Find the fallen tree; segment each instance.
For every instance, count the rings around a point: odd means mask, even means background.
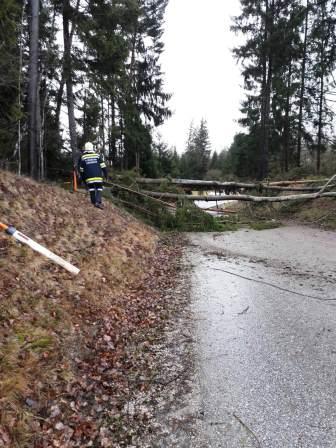
[[[323,186],[319,186],[317,192],[308,194],[295,194],[284,196],[259,196],[239,194],[211,195],[206,196],[200,195],[193,195],[159,192],[143,190],[137,191],[117,184],[106,182],[105,185],[111,187],[122,189],[134,194],[141,195],[145,197],[150,197],[160,201],[162,205],[168,205],[168,202],[164,202],[163,199],[174,201],[180,201],[184,200],[195,201],[205,201],[209,202],[226,201],[240,201],[260,203],[265,202],[283,202],[303,200],[313,200],[322,197],[336,197],[336,192],[326,192],[327,188],[334,187],[333,182],[336,178],[336,173]]]
[[[147,194],[147,191],[138,191],[122,185],[114,183],[108,182],[104,182],[104,186],[113,189],[126,191],[132,194],[146,198],[150,199],[167,207],[172,207],[172,204],[163,201],[159,199],[154,198],[154,197]]]
[[[272,186],[286,186],[293,185],[312,184],[320,184],[321,182],[325,182],[329,179],[320,179],[318,180],[314,179],[310,179],[312,180],[306,179],[308,180],[288,181],[282,181],[270,182],[269,185]]]
[[[322,186],[301,186],[301,185],[313,183],[320,183],[327,180],[286,181],[271,183],[257,183],[235,182],[222,182],[213,180],[209,181],[201,180],[179,179],[157,178],[159,179],[145,178],[137,178],[136,182],[141,185],[160,185],[164,184],[168,186],[176,186],[188,190],[215,190],[228,192],[243,189],[247,190],[270,191],[279,192],[283,191],[306,192],[318,192]],[[293,187],[290,185],[296,185]]]
[[[313,200],[322,197],[336,197],[336,192],[325,192],[328,187],[330,188],[333,186],[332,183],[336,178],[336,173],[322,186],[318,187],[318,192],[311,194],[305,194],[282,196],[275,196],[269,197],[238,194],[232,195],[224,194],[226,195],[211,195],[205,196],[187,195],[170,193],[146,191],[142,192],[145,194],[155,198],[180,200],[203,201],[233,201],[264,202],[281,202],[301,200]]]
[[[238,195],[211,195],[207,196],[175,194],[173,193],[163,193],[159,192],[145,191],[146,194],[154,198],[158,198],[162,199],[179,201],[179,200],[202,201],[210,202],[221,201],[234,201],[257,202],[261,203],[264,202],[281,202],[303,200],[312,200],[317,199],[321,197],[336,197],[336,192],[319,193],[309,194],[305,194],[282,196],[264,197],[266,196]]]

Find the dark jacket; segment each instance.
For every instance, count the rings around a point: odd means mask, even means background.
[[[106,165],[102,157],[96,153],[92,152],[87,152],[85,151],[79,159],[78,164],[78,170],[83,181],[88,184],[98,182],[103,182],[103,176],[107,179],[107,170]]]

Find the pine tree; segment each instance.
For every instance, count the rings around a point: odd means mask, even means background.
[[[72,48],[72,44],[70,32],[70,22],[73,11],[70,4],[70,0],[63,0],[63,31],[64,53],[64,64],[63,68],[64,72],[64,77],[66,86],[67,104],[69,125],[70,141],[73,162],[75,166],[78,155],[77,133],[75,115],[75,103],[73,81],[73,71]]]
[[[66,164],[66,170],[76,156],[78,147],[87,139],[92,139],[105,153],[116,168],[148,167],[153,156],[152,131],[170,115],[167,102],[171,96],[164,91],[163,79],[159,59],[163,51],[162,34],[163,21],[167,0],[121,0],[115,3],[108,0],[89,0],[84,8],[80,7],[80,0],[48,0],[42,2],[28,1],[29,7],[34,6],[34,15],[22,8],[22,3],[17,0],[4,0],[0,13],[3,55],[0,64],[0,137],[2,158],[21,157],[21,151],[16,150],[22,143],[24,159],[30,164],[31,174],[37,177],[44,177],[46,167],[49,177],[55,171],[54,165]],[[70,145],[62,137],[64,121],[62,114],[63,106],[68,110]],[[28,106],[21,100],[29,96],[29,113],[23,116],[20,109],[27,113]],[[63,53],[57,37],[59,31],[63,33]],[[27,21],[32,19],[33,27],[28,30]],[[67,156],[67,151],[71,147],[72,157]],[[27,58],[30,53],[31,59],[29,68]],[[40,5],[40,14],[35,13]]]
[[[297,159],[296,163],[299,168],[301,164],[301,156],[303,124],[303,117],[304,99],[306,83],[306,76],[307,60],[308,56],[307,52],[308,40],[308,28],[310,8],[310,0],[306,0],[306,6],[304,16],[304,34],[302,48],[302,53],[300,89],[299,104],[298,132],[297,139]]]
[[[218,163],[219,161],[218,154],[215,150],[213,154],[213,156],[212,154],[210,165],[210,169],[218,169]]]
[[[336,37],[335,32],[335,8],[333,4],[329,2],[322,2],[315,10],[312,37],[313,42],[312,49],[315,62],[312,67],[314,83],[311,91],[315,97],[316,105],[316,118],[314,121],[314,126],[317,130],[316,149],[316,170],[319,174],[321,166],[321,154],[325,151],[327,146],[326,133],[326,127],[332,123],[334,115],[332,108],[330,108],[326,100],[326,93],[330,87],[330,77],[334,70],[336,61],[335,46],[335,41]]]
[[[302,143],[308,149],[314,139],[312,126],[317,127],[316,152],[318,171],[320,166],[320,155],[326,140],[324,132],[329,125],[332,114],[326,103],[325,94],[334,62],[333,42],[335,18],[334,1],[314,2],[310,0],[267,0],[259,2],[254,0],[241,0],[242,12],[234,21],[233,30],[242,33],[246,41],[233,51],[243,65],[243,75],[247,94],[242,106],[243,117],[240,122],[248,129],[249,135],[256,141],[252,148],[258,151],[253,155],[258,161],[258,177],[262,178],[268,174],[270,164],[281,167],[281,171],[288,171],[291,165],[301,166],[302,156]]]
[[[163,45],[161,40],[163,32],[162,28],[164,15],[168,0],[137,0],[137,8],[129,38],[130,61],[126,83],[126,98],[122,105],[125,122],[125,155],[126,163],[134,166],[135,161],[143,157],[148,157],[148,144],[151,126],[159,126],[165,118],[170,117],[170,111],[165,105],[171,96],[163,91],[163,84],[162,75],[159,63],[159,58],[163,50]],[[143,123],[142,116],[145,120]]]
[[[209,134],[206,120],[202,119],[199,126],[195,127],[191,123],[189,130],[185,153],[182,155],[181,162],[181,173],[183,177],[198,179],[203,179],[207,172],[209,167],[211,150],[210,151],[210,146]]]
[[[251,0],[241,0],[242,12],[240,16],[236,17],[232,29],[237,32],[242,32],[246,38],[246,42],[242,45],[234,50],[235,56],[244,63],[243,68],[243,75],[246,89],[249,93],[246,101],[243,105],[242,112],[246,114],[246,118],[242,120],[242,124],[247,125],[258,141],[259,151],[259,179],[268,175],[269,151],[270,120],[272,79],[273,73],[273,62],[274,54],[273,50],[274,42],[275,0],[265,0],[261,1]]]
[[[4,0],[1,5],[0,12],[0,34],[1,48],[0,71],[0,159],[5,159],[9,160],[12,157],[17,140],[18,121],[21,117],[20,102],[20,92],[21,88],[20,77],[20,51],[19,44],[21,37],[21,24],[22,6],[20,1],[16,0]]]

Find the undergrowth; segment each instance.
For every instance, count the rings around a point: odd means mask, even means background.
[[[221,231],[226,230],[226,226],[221,224],[216,218],[203,211],[190,201],[179,201],[175,207],[167,202],[153,199],[148,196],[144,196],[129,192],[111,188],[113,189],[106,189],[104,193],[105,197],[118,205],[126,208],[134,215],[160,230],[165,231],[196,232],[202,232]],[[160,191],[165,189],[163,184]],[[130,186],[136,188],[132,183]]]

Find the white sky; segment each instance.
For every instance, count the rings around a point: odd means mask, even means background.
[[[173,97],[169,104],[174,116],[158,129],[164,140],[171,146],[176,146],[179,153],[183,151],[187,137],[189,125],[193,119],[196,125],[204,117],[207,121],[213,150],[219,151],[232,143],[234,134],[240,129],[236,121],[239,117],[240,102],[243,98],[242,81],[239,68],[231,52],[237,39],[230,30],[231,18],[239,13],[240,0],[170,0],[168,6],[166,14],[166,24],[164,38],[165,50],[161,58],[162,68],[165,75],[167,91],[173,93]]]

